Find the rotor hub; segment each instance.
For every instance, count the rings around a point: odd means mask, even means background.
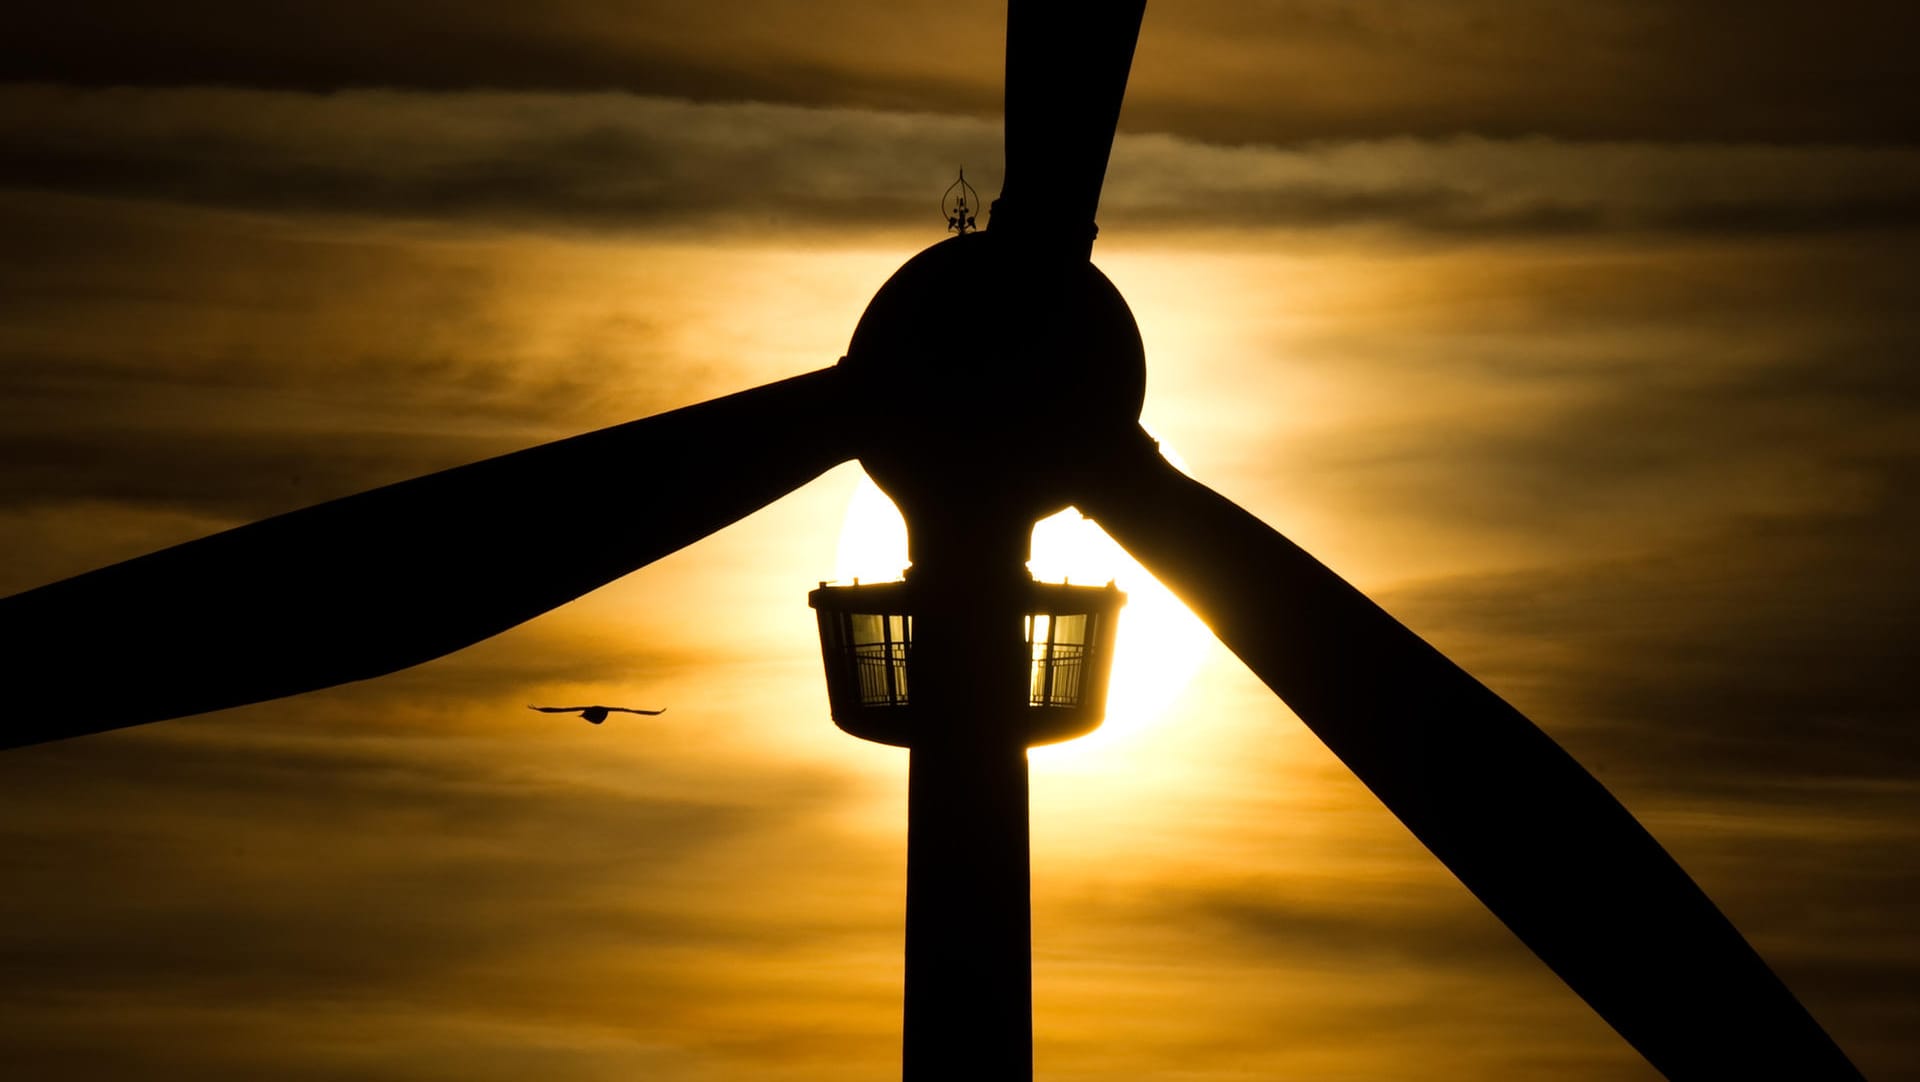
[[[925,250],[903,265],[876,294],[857,326],[842,365],[852,374],[872,429],[862,439],[861,462],[913,525],[962,520],[1031,523],[1070,504],[1073,474],[1095,449],[1134,431],[1144,395],[1145,366],[1142,342],[1133,315],[1111,280],[1085,260],[1055,258],[990,231],[952,237]]]

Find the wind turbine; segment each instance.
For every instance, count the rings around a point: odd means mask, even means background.
[[[1077,506],[1171,587],[1456,876],[1655,1067],[1674,1079],[1859,1077],[1845,1056],[1692,881],[1604,788],[1532,723],[1294,544],[1164,460],[1136,422],[1144,391],[1144,350],[1124,299],[1090,262],[1096,209],[1145,2],[1011,2],[1007,29],[1006,180],[984,231],[949,239],[912,258],[876,295],[839,364],[714,401],[321,504],[0,600],[0,626],[25,690],[2,741],[11,747],[258,702],[394,672],[486,639],[704,537],[856,457],[899,505],[909,524],[913,573],[933,612],[915,649],[956,715],[999,694],[962,678],[969,646],[940,646],[941,636],[1002,626],[1035,520]],[[938,792],[986,794],[1006,845],[971,858],[978,818],[939,819],[922,865],[939,873],[919,919],[910,902],[909,955],[933,960],[908,976],[908,1077],[935,1077],[969,1057],[981,1077],[1023,1077],[1024,959],[1024,736],[986,727],[934,740],[953,764]],[[960,914],[953,859],[998,866],[1000,908],[985,918]],[[581,536],[501,513],[535,501],[596,506],[600,528]],[[994,283],[980,317],[957,327],[947,314],[950,296]],[[999,961],[982,969],[963,946],[984,944]],[[74,686],[93,689],[83,708],[70,704]]]

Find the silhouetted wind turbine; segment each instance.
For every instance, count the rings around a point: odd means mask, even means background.
[[[1522,715],[1286,538],[1164,460],[1136,422],[1144,388],[1144,353],[1130,310],[1089,258],[1097,206],[1145,0],[1011,1],[1007,36],[1005,181],[986,230],[947,239],[910,260],[876,295],[837,366],[683,409],[293,512],[0,600],[0,632],[29,700],[11,713],[5,743],[32,743],[251,703],[390,673],[488,638],[704,537],[847,460],[857,457],[907,517],[913,584],[925,594],[914,651],[916,697],[952,707],[1000,694],[968,683],[966,635],[1006,640],[1033,521],[1072,504],[1090,516],[1188,604],[1482,902],[1658,1069],[1675,1079],[1858,1078],[1846,1057],[1686,874],[1598,782]],[[912,736],[911,817],[944,795],[966,800],[985,818],[914,818],[909,863],[908,1077],[1026,1078],[1032,1069],[1025,971],[1025,733],[938,723]],[[508,512],[539,501],[600,507],[596,531],[558,533]],[[998,896],[985,917],[967,914],[965,859],[990,862]],[[973,323],[955,326],[947,300],[989,283],[992,301]],[[76,685],[91,689],[84,709],[67,700]]]
[[[599,705],[562,707],[529,705],[528,709],[546,713],[577,713],[592,724],[597,725],[602,724],[607,718],[609,714],[614,712],[653,716],[664,714],[665,710],[653,710]]]

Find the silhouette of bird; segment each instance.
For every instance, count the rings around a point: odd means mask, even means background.
[[[621,712],[639,715],[662,715],[666,710],[651,710],[599,705],[562,707],[556,706],[539,706],[529,705],[529,709],[547,713],[578,713],[592,724],[598,725],[605,721],[610,712]]]

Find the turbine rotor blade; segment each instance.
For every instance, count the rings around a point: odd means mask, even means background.
[[[1044,243],[1072,246],[1084,257],[1092,241],[1095,217],[1146,0],[1009,0],[1008,11],[1004,120],[1006,165],[1001,196],[993,203],[990,229],[1015,231]]]
[[[1120,468],[1086,480],[1079,506],[1201,616],[1217,634],[1477,897],[1652,1064],[1672,1079],[1782,1078],[1859,1079],[1843,1053],[1690,878],[1602,785],[1526,718],[1316,560],[1244,510],[1170,466],[1143,435]]]
[[[7,642],[15,702],[0,733],[0,746],[11,747],[262,701],[390,673],[446,654],[511,628],[725,527],[853,456],[838,370],[830,368],[694,406],[377,489],[237,528],[0,600],[0,641]]]

